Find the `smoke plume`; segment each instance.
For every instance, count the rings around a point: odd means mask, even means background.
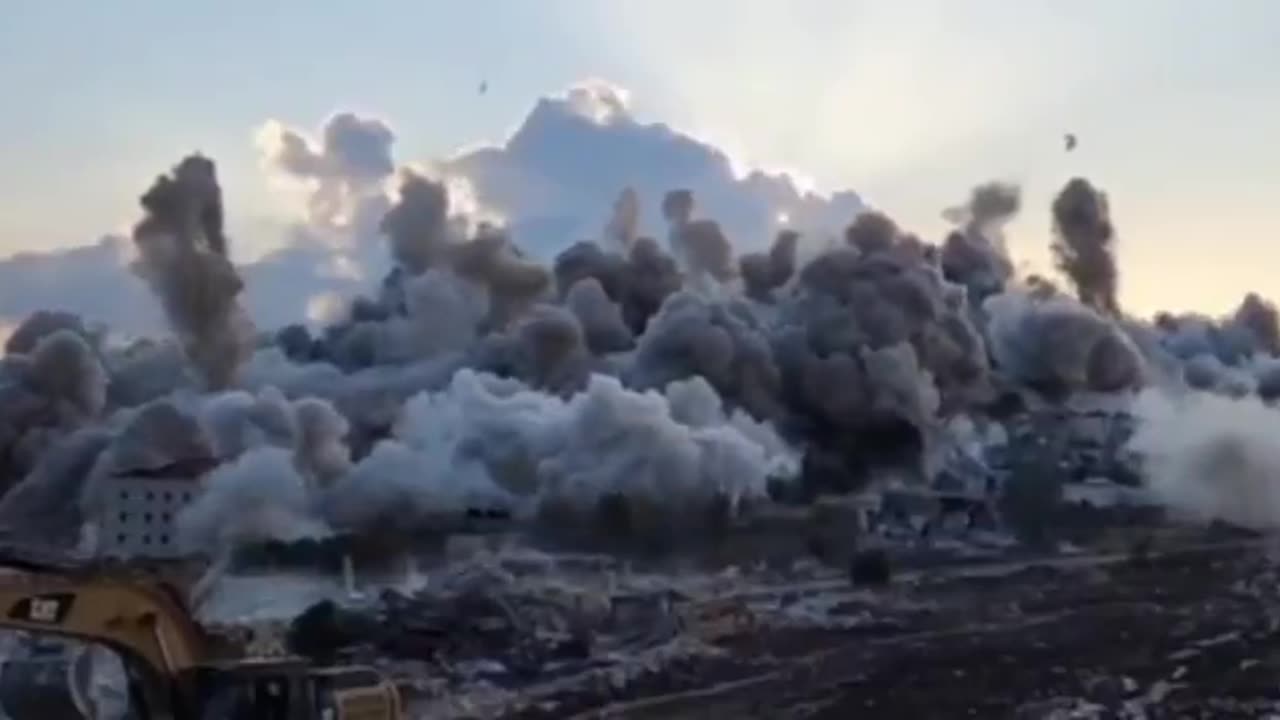
[[[1051,247],[1057,266],[1071,281],[1081,302],[1102,312],[1113,315],[1118,312],[1117,286],[1118,282],[1118,271],[1114,255],[1114,233],[1110,217],[1107,197],[1084,178],[1073,178],[1063,188],[1055,199],[1052,206],[1056,237]]]
[[[1001,227],[1019,212],[1021,204],[1020,190],[1015,186],[994,182],[976,186],[966,207],[956,211],[953,218],[962,226],[946,236],[941,252],[941,263],[944,275],[947,280],[965,287],[976,303],[991,295],[1003,291],[1013,272],[1013,265],[1008,255]]]
[[[1274,529],[1280,526],[1280,485],[1276,481],[1280,468],[1280,448],[1271,437],[1280,425],[1280,414],[1253,398],[1233,399],[1198,391],[1177,395],[1153,390],[1143,393],[1133,407],[1140,423],[1130,445],[1143,461],[1143,476],[1154,497],[1176,512],[1196,521],[1220,520],[1255,529]]]
[[[244,286],[228,255],[227,239],[223,232],[221,193],[213,161],[195,154],[184,159],[169,176],[160,176],[140,200],[147,216],[134,228],[133,238],[139,254],[135,269],[160,299],[173,330],[208,388],[216,390],[231,386],[240,363],[247,357],[254,329],[236,299]]]
[[[710,279],[723,284],[732,278],[734,269],[732,247],[716,222],[708,219],[693,219],[694,201],[692,192],[686,189],[669,191],[662,201],[662,211],[669,224],[669,245],[674,256],[689,275],[689,280],[695,287],[704,288]]]
[[[1138,387],[1142,383],[1143,361],[1129,337],[1109,319],[1067,297],[1012,289],[987,300],[983,307],[989,319],[987,333],[996,367],[1014,381],[1058,398],[1079,391],[1115,392]]]
[[[654,129],[635,123],[620,95],[597,87],[539,109],[506,145],[469,156],[468,175],[503,207],[560,206],[568,195],[597,203],[590,223],[577,224],[527,212],[556,243],[531,252],[529,225],[479,223],[443,163],[432,177],[404,171],[394,200],[383,187],[396,172],[387,125],[348,114],[333,116],[318,143],[281,126],[267,139],[274,168],[315,185],[308,220],[337,227],[359,205],[368,233],[382,235],[341,293],[325,296],[325,310],[255,338],[239,300],[246,283],[230,259],[215,164],[199,155],[186,158],[142,197],[145,218],[135,227],[136,271],[160,301],[175,340],[123,340],[65,310],[32,314],[11,333],[0,366],[0,463],[16,487],[0,505],[0,517],[16,524],[37,511],[58,519],[31,534],[69,544],[69,527],[104,510],[103,480],[123,472],[185,469],[202,476],[203,495],[180,518],[186,547],[223,550],[245,543],[346,533],[415,532],[475,507],[499,508],[544,527],[621,525],[663,538],[706,530],[784,487],[798,496],[852,491],[889,477],[933,481],[960,444],[971,457],[1006,395],[1057,405],[1100,394],[1125,404],[1140,389],[1161,385],[1136,403],[1143,429],[1134,443],[1155,492],[1170,506],[1256,526],[1269,524],[1269,450],[1254,437],[1274,416],[1266,404],[1280,396],[1280,326],[1274,306],[1253,292],[1230,317],[1162,316],[1151,323],[1119,315],[1113,233],[1106,198],[1085,179],[1071,180],[1052,204],[1056,260],[1076,291],[1070,298],[1042,279],[1016,280],[1002,233],[1023,202],[1018,188],[1000,183],[979,184],[939,245],[915,237],[885,213],[800,193],[758,173],[745,181],[758,228],[748,231],[719,204],[741,195],[699,185],[698,166],[677,165],[662,181],[596,183],[581,196],[574,189],[605,171],[561,162],[547,172],[565,182],[520,185],[507,170],[530,166],[556,134],[570,130],[607,151],[612,137],[658,142]],[[843,236],[777,228],[779,204],[811,219],[839,210]],[[1198,440],[1186,415],[1212,431]]]
[[[785,230],[777,235],[773,244],[767,253],[749,253],[742,256],[739,261],[739,273],[743,282],[745,295],[753,299],[769,303],[774,300],[773,293],[789,281],[795,272],[797,260],[797,253],[800,237],[795,231]]]

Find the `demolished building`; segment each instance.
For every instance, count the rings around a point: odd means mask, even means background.
[[[102,497],[96,517],[87,518],[87,522],[94,524],[97,541],[94,551],[98,555],[117,558],[176,559],[184,555],[177,540],[176,520],[180,512],[200,496],[202,478],[219,465],[215,459],[197,457],[149,468],[136,468],[111,474],[104,482]]]

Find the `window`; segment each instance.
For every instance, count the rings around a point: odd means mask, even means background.
[[[119,494],[120,499],[123,501],[128,501],[130,498],[130,493],[126,490],[122,490]]]
[[[167,503],[172,501],[172,494],[167,491],[162,494],[163,501]]]
[[[143,514],[143,519],[144,523],[148,524],[152,523],[153,518],[152,513],[148,512]]]
[[[145,496],[146,500],[149,501],[154,501],[155,497],[155,496],[154,492],[148,491]]]
[[[161,521],[165,523],[171,523],[171,514],[167,512],[161,514]]]
[[[128,521],[129,514],[126,512],[119,512],[119,522],[124,523]]]
[[[126,541],[128,537],[122,533],[117,535],[116,539],[118,544],[123,545]]]
[[[181,499],[183,503],[187,503],[191,501],[192,497],[191,492],[184,492]]]
[[[169,536],[165,534],[159,535],[159,544],[163,545],[167,545],[169,542]]]
[[[151,543],[151,539],[150,535],[143,535],[142,538],[142,544],[145,545],[150,545]]]

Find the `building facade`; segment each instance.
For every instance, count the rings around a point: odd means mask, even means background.
[[[114,474],[106,480],[96,526],[96,548],[99,555],[120,558],[175,559],[184,555],[176,537],[176,518],[181,511],[198,497],[202,490],[202,477],[217,464],[213,459],[181,462],[158,468],[144,470],[138,469]]]

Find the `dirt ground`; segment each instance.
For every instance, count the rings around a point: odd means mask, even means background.
[[[856,627],[842,630],[794,625],[784,628],[761,627],[717,640],[726,655],[668,667],[619,688],[567,692],[509,717],[712,718],[1264,718],[1280,711],[1280,588],[1275,563],[1261,547],[1252,545],[1178,552],[1146,558],[1025,566],[985,576],[921,575],[876,592],[853,593],[836,612],[859,620]]]

